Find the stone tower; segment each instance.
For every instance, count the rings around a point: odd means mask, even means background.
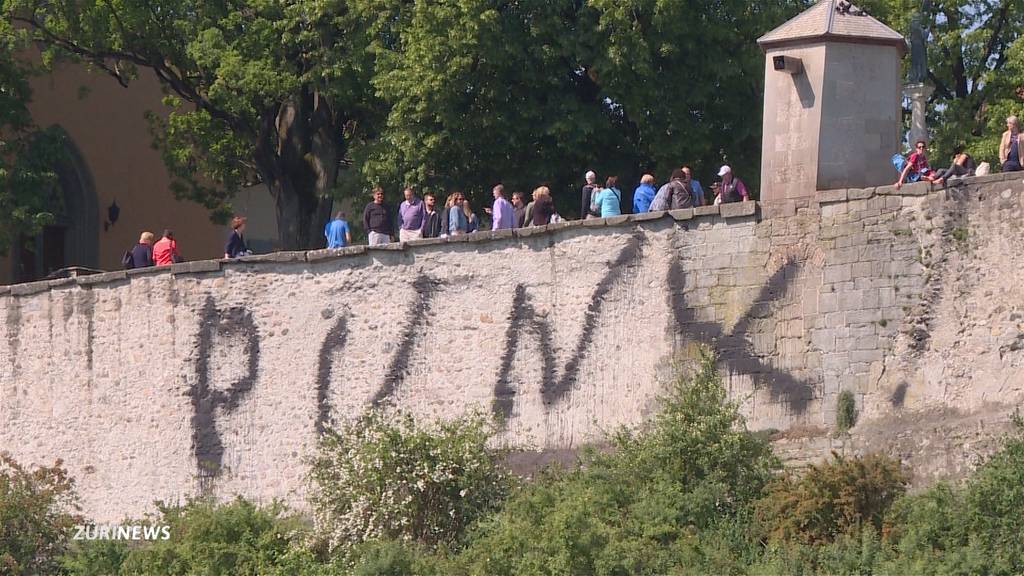
[[[761,200],[767,202],[813,197],[816,190],[882,185],[893,182],[897,176],[889,158],[898,151],[901,116],[900,64],[906,48],[903,36],[843,0],[821,0],[809,9],[760,38],[758,43],[766,55],[761,179]]]

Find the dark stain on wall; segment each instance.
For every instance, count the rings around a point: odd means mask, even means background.
[[[14,393],[17,394],[16,379],[18,365],[17,358],[18,350],[20,342],[19,338],[21,323],[21,313],[20,298],[8,297],[7,300],[5,320],[7,345],[10,359],[12,378],[12,383],[15,383]]]
[[[86,320],[86,341],[85,348],[87,367],[90,376],[93,368],[93,346],[95,330],[94,322],[96,297],[94,292],[90,289],[83,289],[74,293],[74,307]]]
[[[553,349],[553,331],[548,319],[537,315],[525,286],[521,285],[516,286],[509,326],[506,332],[505,348],[497,381],[495,385],[492,413],[506,421],[511,414],[516,390],[511,386],[510,377],[513,360],[524,329],[539,339],[542,363],[542,401],[549,408],[562,400],[573,388],[577,380],[579,368],[587,350],[591,347],[606,297],[611,290],[624,276],[630,265],[642,258],[641,237],[634,235],[611,263],[607,272],[591,295],[589,304],[584,316],[582,331],[568,361],[556,380],[555,375],[555,359]]]
[[[208,296],[202,309],[197,347],[196,380],[189,393],[193,407],[192,425],[193,435],[193,449],[197,462],[200,490],[205,492],[212,488],[212,481],[218,474],[223,463],[224,447],[216,426],[216,414],[218,409],[227,412],[234,411],[256,384],[259,366],[260,344],[258,331],[250,311],[243,307],[232,307],[225,310],[218,309],[212,297]],[[225,389],[214,388],[211,383],[211,356],[213,352],[215,335],[219,345],[240,345],[244,347],[245,363],[244,376]]]
[[[890,398],[891,405],[895,408],[902,408],[904,405],[907,391],[909,386],[907,382],[901,382],[893,392]]]
[[[419,275],[413,284],[416,294],[416,298],[410,311],[410,319],[401,337],[396,351],[392,358],[383,383],[372,400],[372,405],[376,407],[389,400],[404,380],[407,374],[412,353],[426,323],[426,318],[430,311],[432,301],[440,282],[423,275]]]
[[[330,392],[332,359],[335,353],[344,349],[348,337],[347,318],[343,313],[329,331],[320,349],[318,363],[318,368],[316,380],[317,390],[317,418],[315,424],[315,431],[318,436],[322,434],[326,428],[334,425],[331,417],[332,407],[330,400]]]
[[[797,275],[800,265],[796,260],[786,263],[776,271],[762,288],[748,310],[728,333],[716,322],[695,321],[693,309],[686,307],[683,301],[683,273],[680,265],[674,261],[668,273],[670,306],[673,312],[677,335],[686,338],[691,338],[709,345],[717,351],[720,360],[728,369],[751,376],[756,387],[767,388],[773,401],[785,401],[794,413],[803,414],[813,396],[814,386],[768,364],[765,359],[757,355],[746,336],[754,319],[771,316],[773,303],[784,293],[788,285]]]

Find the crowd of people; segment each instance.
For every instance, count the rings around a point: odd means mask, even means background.
[[[961,147],[955,150],[950,168],[934,170],[930,167],[927,156],[928,143],[923,139],[918,139],[915,143],[913,152],[905,158],[901,155],[893,156],[893,163],[899,173],[895,186],[899,188],[906,182],[928,181],[941,186],[951,178],[988,174],[989,168],[987,163],[976,164],[973,158]],[[1009,116],[1006,120],[1007,129],[1001,137],[999,149],[999,164],[1002,172],[1016,172],[1022,170],[1020,141],[1020,122],[1016,116]]]
[[[404,199],[395,211],[385,202],[383,189],[377,185],[372,192],[372,199],[363,210],[362,221],[370,245],[379,245],[397,241],[404,242],[417,239],[456,236],[479,231],[481,223],[468,198],[460,191],[451,192],[440,207],[434,193],[428,192],[420,199],[411,186],[403,190]],[[495,230],[539,226],[563,220],[556,210],[549,187],[541,186],[532,191],[529,202],[523,192],[515,191],[507,199],[504,185],[498,184],[492,188],[493,203],[483,211],[491,218],[490,230]],[[709,203],[702,184],[693,178],[690,167],[684,166],[673,171],[668,182],[655,190],[655,176],[645,173],[633,194],[632,213],[698,207]],[[622,214],[623,195],[616,176],[607,177],[602,186],[595,172],[589,170],[584,176],[585,183],[581,189],[580,204],[581,218],[603,218]],[[746,201],[751,197],[744,182],[735,176],[729,165],[723,165],[718,172],[719,181],[711,186],[713,204]],[[351,243],[350,227],[343,212],[338,212],[324,230],[328,248],[341,248]]]

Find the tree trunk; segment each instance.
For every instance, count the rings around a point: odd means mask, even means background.
[[[316,93],[306,93],[274,110],[262,114],[262,128],[256,152],[256,163],[275,201],[279,242],[281,250],[299,250],[324,247],[323,227],[331,213],[333,189],[336,181],[339,155],[342,148],[339,128],[328,103]]]

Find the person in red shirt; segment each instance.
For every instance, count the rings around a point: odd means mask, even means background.
[[[162,238],[153,246],[153,259],[156,266],[170,265],[170,264],[182,262],[183,260],[178,250],[176,242],[170,229],[164,230]]]
[[[927,143],[923,140],[918,140],[915,145],[915,150],[908,158],[899,178],[895,184],[895,188],[899,189],[910,174],[915,173],[920,175],[920,180],[942,183],[941,178],[937,178],[933,171],[930,169],[926,155]]]

